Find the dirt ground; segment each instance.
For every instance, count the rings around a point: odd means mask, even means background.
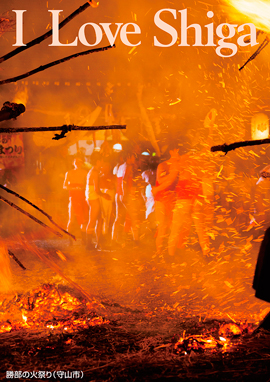
[[[5,374],[7,370],[78,370],[84,371],[84,381],[146,381],[155,380],[226,381],[231,379],[239,381],[268,381],[270,377],[270,345],[268,332],[262,331],[255,335],[251,333],[269,310],[268,304],[255,298],[252,283],[257,256],[263,232],[248,232],[240,234],[232,228],[228,231],[219,231],[212,243],[211,257],[204,258],[200,249],[194,231],[190,236],[188,246],[183,250],[179,250],[175,258],[169,258],[165,251],[162,256],[156,256],[153,236],[149,234],[143,237],[140,245],[135,248],[128,237],[123,248],[108,247],[101,251],[87,251],[80,238],[71,245],[68,238],[58,239],[51,237],[42,240],[34,238],[28,239],[57,265],[66,278],[62,277],[36,255],[14,241],[12,250],[27,269],[22,269],[11,259],[12,289],[5,297],[20,296],[44,284],[66,286],[78,294],[78,290],[68,282],[67,278],[79,285],[95,302],[95,312],[108,320],[109,324],[80,331],[70,335],[57,332],[52,333],[39,328],[0,334],[1,338],[2,369]],[[221,326],[230,323],[249,328],[236,336],[230,335],[230,346],[226,351],[222,345],[210,350],[201,346],[197,349],[190,345],[174,346],[180,337],[196,341],[192,337],[217,334]],[[67,339],[73,341],[73,348],[66,348]],[[2,318],[12,320],[2,308]],[[33,358],[33,348],[39,349]]]

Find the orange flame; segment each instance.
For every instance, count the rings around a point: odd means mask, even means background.
[[[228,3],[232,6],[239,12],[243,14],[248,17],[253,24],[258,28],[266,32],[270,32],[270,5],[269,1],[261,0],[228,0]]]
[[[45,285],[41,288],[38,288],[25,296],[18,300],[19,308],[22,314],[22,319],[18,322],[0,322],[0,333],[7,332],[14,330],[19,330],[23,328],[32,328],[41,327],[53,330],[61,330],[69,332],[88,328],[91,326],[101,325],[109,323],[109,321],[100,316],[96,316],[90,303],[86,303],[69,294],[68,292],[62,293],[56,288],[51,285]]]

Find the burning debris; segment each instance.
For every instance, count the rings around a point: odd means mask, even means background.
[[[91,326],[107,324],[109,321],[96,315],[93,311],[93,307],[90,302],[80,299],[69,293],[68,288],[47,284],[34,290],[24,295],[16,296],[10,300],[3,300],[1,304],[1,309],[0,314],[6,316],[10,314],[18,316],[21,311],[21,319],[13,322],[9,318],[5,321],[0,322],[0,333],[16,331],[23,329],[59,329],[60,331],[73,332],[80,330],[89,328]]]
[[[73,290],[57,285],[47,284],[21,296],[17,296],[11,300],[3,300],[1,306],[2,314],[10,314],[13,318],[21,314],[21,318],[13,322],[9,320],[0,324],[1,330],[0,336],[2,340],[0,346],[2,370],[7,370],[10,376],[18,370],[28,371],[35,375],[41,375],[42,371],[47,375],[52,374],[57,370],[67,373],[79,369],[80,375],[98,381],[117,381],[121,380],[150,381],[155,375],[155,380],[163,381],[166,376],[190,381],[201,380],[210,381],[214,375],[220,381],[229,381],[223,376],[224,371],[230,372],[232,377],[239,378],[239,371],[250,358],[247,368],[247,373],[251,371],[255,379],[258,372],[256,368],[259,362],[264,365],[269,358],[265,345],[269,337],[262,334],[260,339],[250,336],[252,326],[247,324],[226,323],[215,320],[204,323],[199,334],[188,334],[185,330],[182,336],[157,336],[150,332],[137,332],[127,327],[121,319],[116,323],[94,314],[92,305],[75,296]],[[251,350],[252,343],[257,345],[256,349]],[[106,313],[112,313],[108,304]],[[137,316],[133,314],[133,321],[138,320]],[[245,372],[241,374],[243,382]],[[259,342],[262,348],[257,348]]]
[[[173,338],[172,342],[174,343],[174,350],[176,354],[185,355],[195,352],[201,353],[207,351],[216,352],[220,351],[223,352],[232,351],[239,343],[243,343],[245,340],[245,336],[252,334],[254,329],[253,325],[245,323],[223,323],[215,322],[215,326],[209,330],[204,330],[203,334],[197,334],[189,335],[184,331],[183,335],[177,339]]]

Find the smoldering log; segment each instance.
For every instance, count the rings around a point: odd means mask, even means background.
[[[52,34],[52,29],[41,36],[31,41],[24,46],[21,46],[15,49],[9,53],[5,55],[0,58],[0,63],[1,63],[9,59],[23,51],[27,49],[40,43],[51,36]],[[89,0],[91,1],[88,1],[83,5],[77,9],[60,23],[58,27],[60,31],[61,27],[62,28],[69,22],[78,15],[91,6],[93,7],[97,7],[97,5],[94,0]]]
[[[115,45],[103,47],[102,48],[92,49],[85,51],[80,52],[63,58],[52,62],[45,65],[41,65],[41,66],[35,69],[21,75],[15,77],[0,81],[0,85],[3,85],[9,83],[16,82],[23,79],[54,66],[59,65],[57,64],[63,63],[72,59],[75,58],[93,53],[95,53],[107,50],[111,48],[115,47]]]
[[[225,153],[226,154],[230,151],[234,150],[241,147],[252,146],[260,145],[265,144],[269,144],[270,142],[270,138],[266,138],[266,139],[257,140],[253,140],[236,142],[231,144],[227,144],[225,143],[221,145],[213,146],[211,148],[211,152],[216,152],[221,151]]]

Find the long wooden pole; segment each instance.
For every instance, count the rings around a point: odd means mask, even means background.
[[[31,219],[33,220],[40,225],[49,230],[56,235],[60,237],[64,236],[59,232],[55,230],[48,226],[44,223],[38,219],[36,218],[32,215],[25,211],[21,208],[15,204],[11,202],[5,198],[1,196],[0,195],[0,200],[4,202],[14,208],[18,211],[27,216]]]
[[[11,194],[25,202],[30,205],[48,218],[51,223],[57,227],[57,228],[71,237],[75,240],[76,240],[76,237],[70,233],[65,230],[56,223],[53,220],[51,216],[47,213],[31,202],[27,199],[10,189],[0,184],[0,188]]]
[[[126,125],[122,125],[90,126],[84,126],[66,125],[62,125],[64,126],[48,127],[18,127],[1,128],[1,125],[0,128],[0,134],[3,133],[9,133],[30,132],[40,132],[57,131],[61,131],[66,130],[67,132],[70,131],[74,130],[79,131],[93,131],[100,130],[121,129],[126,129]]]
[[[5,55],[0,58],[0,63],[1,63],[9,59],[23,51],[27,50],[31,47],[40,43],[51,36],[52,34],[52,29],[41,36],[29,42],[24,46],[21,46],[17,48]],[[76,10],[66,18],[60,23],[59,24],[59,30],[62,28],[69,22],[74,18],[85,10],[92,5],[92,6],[96,6],[94,1],[87,1],[87,2]]]
[[[93,49],[88,50],[77,53],[63,58],[49,63],[45,65],[41,65],[41,66],[35,69],[21,75],[4,80],[0,81],[0,85],[8,84],[9,83],[16,82],[23,79],[42,71],[43,71],[51,67],[67,61],[77,57],[87,55],[93,53],[104,51],[109,49],[115,47],[115,45],[111,46],[110,44],[109,46]]]
[[[266,139],[257,140],[243,141],[236,142],[229,144],[224,143],[224,144],[211,147],[211,151],[214,152],[221,151],[225,153],[226,154],[230,151],[234,150],[241,147],[252,146],[265,144],[269,144],[270,142],[270,138],[266,138]]]

